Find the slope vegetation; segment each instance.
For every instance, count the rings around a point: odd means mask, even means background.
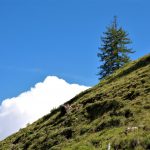
[[[78,95],[66,103],[65,107],[61,106],[57,109],[53,109],[50,114],[47,115],[30,125],[2,141],[0,143],[0,150],[62,150],[101,150],[112,149],[117,150],[121,149],[128,150],[150,150],[150,54],[138,60],[128,64],[121,69],[117,71],[94,87],[83,92]]]

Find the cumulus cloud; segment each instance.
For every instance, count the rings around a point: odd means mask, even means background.
[[[13,133],[17,131],[21,128],[25,127],[27,123],[31,123],[38,119],[44,115],[50,112],[51,109],[57,107],[73,97],[77,94],[89,88],[90,87],[83,86],[76,84],[70,84],[66,82],[66,81],[55,76],[48,76],[43,82],[39,83],[36,84],[35,87],[31,88],[30,91],[25,92],[16,97],[9,99],[3,100],[2,104],[0,106],[0,140],[1,140]]]

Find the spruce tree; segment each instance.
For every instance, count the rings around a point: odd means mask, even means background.
[[[101,60],[99,61],[104,63],[98,67],[100,70],[98,74],[99,75],[99,79],[102,79],[111,74],[116,70],[123,66],[124,64],[129,62],[130,60],[129,56],[128,55],[129,53],[133,53],[132,49],[130,49],[126,46],[131,43],[131,41],[128,37],[128,33],[121,28],[123,27],[118,27],[117,21],[117,17],[115,16],[113,21],[111,25],[108,27],[107,28],[106,32],[104,32],[104,36],[100,38],[102,43],[101,46],[97,55],[100,59]]]

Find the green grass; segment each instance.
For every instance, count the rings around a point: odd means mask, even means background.
[[[65,114],[61,114],[61,107],[53,109],[50,113],[23,129],[0,142],[0,150],[62,150],[106,150],[110,143],[111,149],[137,150],[141,150],[150,149],[150,79],[150,54],[138,60],[133,62],[126,65],[122,68],[116,71],[115,73],[103,80],[98,84],[92,88],[85,91],[79,94],[68,102],[72,107],[71,111]],[[137,130],[134,130],[126,132],[128,127],[137,127]]]

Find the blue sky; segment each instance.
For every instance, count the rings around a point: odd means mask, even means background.
[[[36,83],[44,80],[49,75],[54,75],[62,78],[71,83],[76,83],[88,86],[92,86],[98,83],[97,77],[96,75],[98,71],[97,68],[99,64],[97,56],[98,48],[100,45],[100,37],[112,20],[114,15],[118,16],[119,25],[123,27],[128,33],[133,42],[134,43],[130,46],[137,52],[131,56],[132,59],[136,59],[150,52],[150,45],[149,41],[150,29],[150,9],[149,11],[150,4],[150,0],[43,0],[0,0],[0,101],[4,99],[16,96],[20,93],[29,89]]]

